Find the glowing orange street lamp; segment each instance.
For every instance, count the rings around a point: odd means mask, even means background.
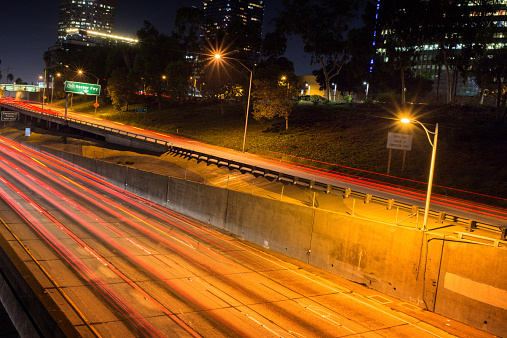
[[[422,230],[425,231],[427,230],[427,223],[430,201],[432,186],[434,173],[434,169],[436,153],[437,146],[438,130],[438,123],[436,124],[434,132],[429,131],[422,123],[416,120],[412,120],[404,118],[400,121],[407,124],[410,123],[417,123],[422,126],[426,133],[430,144],[433,147],[431,161],[429,178],[427,192],[424,217]],[[431,139],[430,134],[434,134],[433,141]]]
[[[248,120],[251,92],[252,83],[253,71],[244,65],[240,60],[228,57],[227,58],[227,59],[231,59],[236,61],[242,66],[250,72],[250,76],[249,87],[247,103],[246,114],[243,143],[242,148],[242,152],[245,152],[246,137]],[[213,55],[216,61],[217,60],[221,59],[221,55],[217,53]]]
[[[96,96],[96,101],[94,105],[95,109],[95,113],[96,115],[98,104],[98,95],[94,95]],[[85,73],[92,76],[96,78],[97,80],[97,85],[99,85],[99,78],[96,76],[90,73]],[[78,70],[78,74],[80,75],[85,74],[82,70]]]

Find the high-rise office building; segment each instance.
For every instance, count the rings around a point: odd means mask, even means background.
[[[206,32],[210,33],[217,30],[225,28],[231,21],[238,20],[245,24],[249,22],[258,22],[262,27],[262,23],[264,11],[264,0],[204,0],[204,4],[203,7],[205,16],[208,21],[206,27]]]
[[[114,30],[116,4],[116,0],[60,0],[60,9],[58,27],[58,41],[63,41],[67,36],[69,30],[88,31],[92,31],[104,34],[112,34]]]
[[[45,58],[49,59],[48,63],[51,67],[56,65],[60,62],[57,58],[57,54],[62,51],[66,52],[73,49],[82,50],[91,47],[100,46],[106,44],[116,44],[121,43],[134,44],[138,42],[135,38],[123,37],[114,35],[114,27],[116,7],[116,0],[60,0],[60,6],[57,41],[53,46],[49,47]]]
[[[474,19],[483,17],[489,19],[488,29],[494,30],[493,39],[486,46],[486,54],[491,55],[501,48],[507,46],[507,0],[503,0],[495,2],[491,1],[491,8],[486,7],[488,11],[483,13],[482,7],[475,1],[470,0],[465,8],[459,1],[456,5],[466,9],[461,10],[463,18],[469,18],[470,22],[470,27],[476,26]],[[416,49],[418,55],[412,59],[413,64],[411,68],[414,75],[420,75],[431,76],[434,81],[433,91],[439,89],[444,92],[447,90],[448,81],[445,66],[442,62],[442,49],[436,41],[429,39],[425,43],[417,46],[408,46]],[[457,75],[453,80],[455,83],[455,90],[458,96],[473,96],[477,94],[479,89],[473,78],[463,79],[456,69],[449,69],[453,72],[451,76]],[[387,27],[383,27],[383,31],[375,31],[375,40],[374,44],[377,50],[377,54],[387,63],[387,57],[384,43],[389,37],[391,30]],[[461,57],[463,45],[459,41],[464,36],[460,33],[467,27],[461,27],[456,24],[455,29],[454,39],[458,41],[449,51],[447,57],[457,58]],[[376,21],[379,17],[379,9],[386,0],[376,0],[377,12]],[[371,60],[370,73],[373,68],[373,60]],[[469,62],[473,64],[475,60]]]

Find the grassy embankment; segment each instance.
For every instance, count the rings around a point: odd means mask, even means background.
[[[285,123],[282,119],[260,123],[252,119],[249,120],[246,146],[248,152],[295,161],[331,170],[425,190],[427,185],[417,182],[427,182],[431,152],[431,147],[424,131],[419,127],[402,127],[395,119],[399,114],[395,108],[370,104],[315,105],[301,102],[289,118],[289,131],[284,131]],[[458,197],[507,208],[507,124],[495,122],[494,112],[486,108],[449,106],[441,107],[424,107],[412,107],[414,116],[423,123],[440,123],[434,183],[434,193]],[[162,132],[188,137],[216,145],[240,150],[242,146],[244,126],[244,104],[225,104],[223,116],[219,104],[204,102],[189,102],[179,106],[169,105],[159,112],[156,105],[148,105],[148,113],[136,115],[133,107],[127,112],[117,112],[110,106],[101,106],[96,113],[99,117]],[[385,176],[388,163],[387,134],[389,132],[414,133],[412,149],[406,153],[405,165],[402,173],[403,151],[393,150],[390,175],[395,177]],[[75,104],[74,110],[93,114],[92,100]],[[487,198],[479,195],[461,192],[460,190],[499,197],[504,199]],[[428,129],[434,130],[434,125],[427,125]],[[315,161],[331,163],[336,165],[323,164]],[[457,189],[445,189],[439,186]],[[303,160],[296,157],[314,160]]]

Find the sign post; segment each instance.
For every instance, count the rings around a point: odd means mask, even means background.
[[[83,83],[71,81],[65,81],[64,86],[64,91],[66,92],[65,119],[66,121],[67,117],[68,97],[68,93],[76,94],[89,95],[93,95],[97,97],[100,96],[101,85],[95,84]],[[99,106],[96,99],[95,105],[95,109]],[[71,106],[72,108],[72,101]]]
[[[406,152],[411,150],[412,140],[412,135],[388,132],[387,148],[389,149],[389,157],[388,162],[387,173],[389,176],[392,153],[392,149],[396,149],[403,150],[403,156],[402,173],[403,171],[405,162]]]
[[[5,125],[7,121],[17,121],[18,117],[18,112],[12,111],[1,111],[1,121],[3,121],[3,128],[5,131]]]

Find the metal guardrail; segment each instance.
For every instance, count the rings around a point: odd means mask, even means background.
[[[256,166],[229,160],[224,158],[191,150],[185,148],[170,146],[169,151],[175,153],[209,163],[214,163],[219,166],[224,165],[232,169],[237,169],[241,171],[249,171],[253,174],[257,173],[266,177],[270,176],[281,181],[285,181],[330,193],[334,192],[343,194],[344,198],[353,197],[363,200],[365,204],[372,202],[384,205],[389,209],[396,207],[414,214],[423,213],[424,209],[413,205],[369,194],[364,193],[346,188],[327,184],[310,179],[303,178],[296,176],[274,171]],[[491,231],[498,232],[500,240],[506,241],[506,231],[507,227],[490,225],[490,224],[474,221],[475,220],[460,217],[434,210],[429,210],[429,217],[437,219],[441,222],[446,221],[456,222],[467,227],[467,231],[471,232],[475,229],[483,229]]]
[[[174,146],[169,141],[165,141],[126,131],[76,119],[70,118],[66,119],[58,115],[41,112],[30,108],[22,108],[16,105],[5,103],[0,103],[0,105],[6,104],[19,110],[28,111],[34,114],[34,117],[46,116],[53,120],[57,120],[60,124],[67,125],[71,122],[81,126],[86,126],[96,130],[97,129],[116,135],[135,140],[151,145],[155,144],[162,147],[171,152],[180,154],[189,158],[194,158],[198,160],[216,164],[218,166],[223,165],[233,169],[237,169],[241,171],[248,171],[252,174],[256,173],[266,177],[269,176],[278,180],[288,182],[331,193],[333,192],[342,194],[346,199],[351,196],[364,201],[364,203],[374,203],[385,205],[389,210],[395,207],[405,211],[411,212],[414,216],[425,211],[417,206],[353,190],[320,182],[316,180],[304,178],[232,160],[225,158],[188,149]],[[433,218],[438,219],[439,222],[448,221],[460,224],[465,225],[468,232],[472,232],[476,229],[482,229],[499,233],[499,238],[502,242],[507,240],[507,226],[497,226],[457,216],[434,210],[429,210],[428,215]]]

